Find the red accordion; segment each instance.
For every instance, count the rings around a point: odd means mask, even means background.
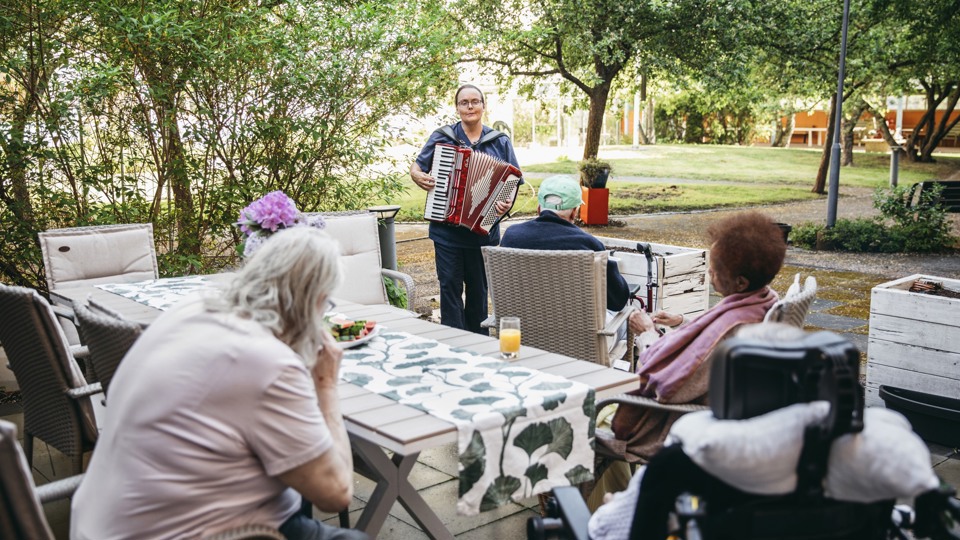
[[[499,221],[495,206],[496,201],[510,201],[522,177],[521,171],[512,165],[482,152],[438,142],[435,146],[433,162],[430,174],[435,179],[435,187],[427,193],[424,219],[465,227],[479,234],[488,235],[490,231]]]

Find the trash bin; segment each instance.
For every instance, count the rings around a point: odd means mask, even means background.
[[[783,235],[784,241],[785,243],[789,244],[789,234],[792,230],[792,226],[788,224],[784,223],[775,223],[780,228]]]
[[[926,393],[889,386],[881,385],[879,389],[879,394],[887,408],[894,410],[904,415],[910,422],[915,432],[924,440],[954,447],[960,446],[960,400]]]

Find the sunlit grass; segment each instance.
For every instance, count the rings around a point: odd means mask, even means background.
[[[609,183],[610,193],[609,207],[611,214],[627,214],[758,205],[813,199],[819,197],[806,187],[790,186],[769,186],[759,189],[754,185],[747,185],[699,183],[695,184],[625,183]],[[407,179],[406,192],[384,204],[396,204],[401,206],[398,221],[422,220],[426,193]],[[526,185],[521,186],[520,194],[512,212],[513,216],[534,215],[538,204],[532,188],[538,188],[543,179],[529,179]]]
[[[656,145],[635,151],[637,157],[628,159],[608,159],[614,169],[610,183],[610,214],[627,214],[762,205],[818,198],[811,192],[820,158],[819,150],[703,145]],[[841,186],[871,187],[886,186],[889,180],[889,155],[856,153],[854,166],[841,169]],[[899,174],[900,184],[906,184],[936,178],[943,178],[960,168],[960,156],[937,156],[938,163],[910,163],[902,160]],[[417,187],[409,178],[404,178],[405,192],[379,204],[399,204],[403,208],[397,218],[402,221],[422,220],[426,192]],[[513,215],[532,215],[538,206],[533,188],[538,187],[542,179],[528,177],[513,210]],[[550,163],[524,166],[524,172],[531,173],[577,174],[577,161],[564,160]],[[666,182],[626,182],[619,179],[631,178],[663,178]]]
[[[813,187],[820,161],[821,151],[793,148],[747,147],[708,145],[658,145],[641,148],[639,159],[609,159],[613,178],[631,176],[698,180],[803,185]],[[841,168],[841,185],[872,187],[884,185],[889,179],[890,156],[886,154],[855,153],[854,166]],[[941,177],[960,167],[960,156],[938,156],[938,163],[911,163],[901,159],[899,176],[900,182],[909,183]],[[576,161],[559,161],[552,163],[525,166],[525,172],[538,172],[576,174]]]

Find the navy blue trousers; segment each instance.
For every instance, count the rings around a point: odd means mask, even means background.
[[[435,260],[440,289],[441,324],[485,335],[489,334],[488,330],[481,328],[481,324],[488,316],[487,284],[482,254],[479,248],[461,248],[442,245],[435,242]],[[466,301],[462,298],[465,291]]]
[[[369,540],[370,536],[361,531],[353,529],[345,529],[334,527],[313,519],[312,514],[312,504],[304,498],[299,511],[292,516],[279,527],[279,531],[289,540]]]

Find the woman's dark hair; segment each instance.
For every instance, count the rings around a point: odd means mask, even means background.
[[[473,89],[479,92],[481,96],[481,103],[485,103],[485,97],[483,91],[476,86],[472,84],[465,84],[460,86],[457,90],[455,94],[454,105],[458,105],[459,95],[463,90],[468,89]]]
[[[772,281],[783,265],[786,251],[786,244],[781,229],[770,217],[758,212],[746,212],[736,214],[713,224],[707,230],[707,235],[711,245],[711,260],[714,272],[731,280],[741,275],[749,281],[747,292],[757,290],[767,285]]]

